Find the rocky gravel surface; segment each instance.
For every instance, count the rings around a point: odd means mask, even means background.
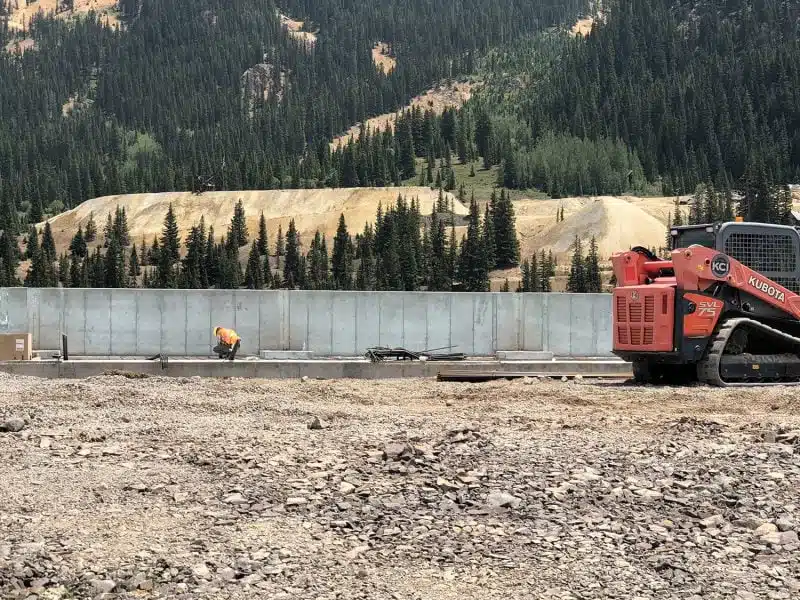
[[[800,391],[788,387],[735,390],[640,387],[618,384],[524,380],[478,384],[448,384],[425,380],[381,381],[272,381],[105,377],[56,381],[0,376],[0,598],[253,598],[344,599],[677,598],[800,599]]]

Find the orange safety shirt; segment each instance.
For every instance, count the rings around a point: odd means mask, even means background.
[[[232,346],[241,339],[235,331],[231,329],[220,328],[218,331],[218,336],[222,342]]]

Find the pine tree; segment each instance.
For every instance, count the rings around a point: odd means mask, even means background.
[[[130,245],[129,228],[128,230],[127,218],[125,208],[121,208],[117,206],[112,228],[112,234],[117,237],[120,247],[126,247]]]
[[[534,291],[532,287],[532,275],[531,266],[528,259],[524,259],[521,264],[521,278],[520,287],[519,291],[524,292],[529,292]]]
[[[82,229],[79,225],[78,231],[71,240],[69,249],[72,256],[85,257],[87,253],[87,246]]]
[[[487,203],[484,213],[482,240],[488,271],[493,270],[496,266],[496,248],[495,250],[496,238],[494,228],[494,218],[491,212],[489,203]]]
[[[245,273],[245,286],[249,289],[253,290],[262,289],[264,285],[263,270],[260,261],[259,241],[254,241],[251,246]]]
[[[539,263],[536,252],[533,252],[531,257],[530,270],[530,291],[535,292],[541,292],[546,291],[543,287]]]
[[[89,218],[86,225],[85,236],[85,240],[87,244],[95,241],[97,233],[97,228],[93,216],[93,212],[90,212]]]
[[[372,227],[369,224],[365,224],[364,231],[359,241],[359,250],[360,260],[358,269],[356,275],[356,288],[360,290],[371,291],[376,289],[376,266],[373,248],[374,239]]]
[[[12,239],[10,232],[2,231],[0,234],[0,287],[11,287],[19,285],[19,280],[16,273],[19,262],[18,257],[18,249],[15,243]]]
[[[508,268],[518,265],[520,256],[519,241],[517,237],[514,210],[509,197],[505,194],[505,190],[501,189],[499,197],[492,210],[494,223],[496,264],[498,268]]]
[[[40,223],[43,219],[43,211],[40,196],[36,195],[31,202],[31,205],[29,217],[28,221],[32,224]]]
[[[583,255],[581,242],[579,236],[576,234],[573,246],[573,255],[567,285],[567,291],[574,293],[585,293],[587,290],[587,286],[585,268],[585,261]]]
[[[466,237],[464,239],[459,259],[458,270],[459,279],[466,291],[488,291],[489,286],[488,267],[485,249],[482,243],[481,228],[478,207],[473,195],[470,204],[470,211]]]
[[[300,261],[300,245],[299,236],[296,231],[294,219],[290,219],[289,225],[286,236],[285,259],[284,263],[283,276],[284,283],[289,289],[293,289],[301,283],[302,279]]]
[[[264,215],[262,210],[259,221],[258,249],[261,256],[268,256],[268,238],[266,222]]]
[[[111,238],[113,234],[113,223],[110,211],[107,216],[107,220],[104,229],[104,237],[103,246],[108,247]]]
[[[156,240],[154,239],[154,252],[157,256],[155,261],[158,266],[156,281],[157,287],[162,288],[173,288],[177,287],[178,278],[176,272],[175,265],[180,259],[180,242],[179,231],[171,202],[170,204],[164,222],[161,239],[160,248],[156,245]]]
[[[135,279],[141,275],[141,267],[138,256],[137,248],[134,242],[130,255],[129,260],[129,276],[135,283]]]
[[[276,242],[276,256],[280,257],[284,256],[285,252],[285,242],[282,230],[282,226],[280,224],[279,227]]]
[[[595,236],[593,235],[590,241],[589,251],[586,260],[585,272],[586,282],[586,291],[590,293],[600,293],[602,290],[602,282],[599,263],[598,249]]]
[[[334,289],[347,290],[351,288],[352,280],[352,257],[349,251],[351,241],[346,225],[343,213],[340,216],[336,234],[334,240],[331,265],[332,269],[332,277]]]
[[[120,288],[127,287],[126,282],[126,276],[124,254],[120,241],[116,235],[112,235],[106,252],[104,273],[105,277],[105,286],[109,288]]]
[[[245,246],[249,240],[245,213],[241,199],[239,199],[235,207],[234,214],[232,218],[228,238],[231,244],[238,248]]]
[[[57,257],[55,244],[50,224],[48,220],[45,224],[43,231],[41,248],[48,263],[53,263]]]

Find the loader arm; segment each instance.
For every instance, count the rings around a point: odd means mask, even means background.
[[[778,310],[787,313],[796,319],[800,319],[800,296],[739,262],[731,257],[711,248],[697,246],[684,249],[678,249],[672,252],[672,264],[678,288],[687,291],[707,291],[718,281],[755,297]]]

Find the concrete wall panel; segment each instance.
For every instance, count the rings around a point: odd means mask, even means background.
[[[161,302],[156,290],[136,290],[137,304],[137,338],[136,355],[150,356],[160,353],[162,349],[162,333]]]
[[[111,356],[111,289],[100,289],[85,293],[86,327],[85,332],[86,354]]]
[[[340,356],[350,356],[363,355],[364,350],[357,347],[357,323],[359,319],[358,310],[358,294],[345,292],[332,294],[331,324],[332,328],[332,354]]]
[[[128,290],[113,289],[111,293],[111,354],[115,356],[136,356],[138,310],[136,294]]]
[[[544,351],[550,351],[557,355],[569,355],[571,350],[571,307],[570,294],[558,293],[548,293],[544,295],[545,305],[545,319],[546,327]]]
[[[39,302],[38,331],[33,340],[34,348],[39,349],[55,350],[61,348],[61,334],[63,327],[63,296],[62,289],[54,288],[40,289]]]
[[[288,323],[288,350],[309,350],[314,351],[314,348],[310,347],[308,337],[311,306],[310,293],[305,291],[287,291],[288,309],[287,317]]]
[[[429,345],[427,336],[428,304],[429,295],[424,293],[407,293],[402,296],[403,300],[403,346],[408,349],[414,351],[419,351],[434,347]]]
[[[381,346],[397,347],[404,346],[403,331],[404,327],[403,308],[403,295],[384,292],[378,294],[380,305],[380,324],[379,337]]]
[[[595,327],[594,300],[593,295],[583,294],[574,294],[569,296],[571,304],[570,323],[570,356],[590,356],[594,355],[597,342]]]
[[[287,293],[283,291],[277,290],[275,291],[266,291],[258,294],[260,306],[259,311],[259,350],[281,350],[286,349],[288,329],[285,325],[286,321],[285,316],[286,297]]]
[[[375,293],[367,292],[359,292],[355,294],[357,308],[356,309],[357,317],[354,324],[356,339],[356,348],[357,354],[361,355],[365,352],[367,348],[381,345],[380,331],[381,329],[381,316],[380,295]]]
[[[428,309],[426,318],[427,344],[428,349],[436,349],[443,348],[442,352],[448,352],[452,350],[445,349],[451,344],[451,321],[450,317],[451,303],[452,296],[448,294],[431,293],[426,295]],[[452,351],[457,352],[462,350],[453,349]]]
[[[474,296],[470,294],[459,293],[451,296],[450,327],[451,344],[453,345],[452,352],[461,352],[467,354],[473,354],[474,314]]]
[[[613,338],[613,325],[612,321],[613,299],[610,293],[593,296],[594,311],[593,330],[595,337],[595,345],[594,352],[596,356],[610,355],[612,352]]]
[[[0,288],[0,332],[5,333],[11,333],[26,332],[30,331],[27,307],[28,305],[28,289],[24,288]]]
[[[334,292],[326,291],[306,295],[306,300],[308,308],[308,330],[307,337],[309,350],[321,355],[331,355],[333,346],[333,327],[332,323],[334,319],[333,304]]]
[[[479,294],[473,294],[473,311],[474,316],[473,327],[473,346],[472,353],[480,355],[491,355],[497,350],[496,343],[496,301],[498,294],[490,294],[483,293]]]
[[[546,302],[546,294],[532,293],[522,294],[520,310],[520,324],[519,333],[521,350],[530,351],[543,351],[545,342],[545,333],[546,319],[544,313]],[[505,349],[501,345],[500,349]]]
[[[239,352],[243,354],[257,354],[260,348],[260,335],[259,331],[260,323],[260,293],[256,291],[244,290],[235,290],[236,322],[236,330],[242,338],[242,341]]]
[[[186,294],[186,330],[185,334],[187,355],[194,356],[211,356],[211,350],[215,344],[215,339],[213,335],[213,324],[211,318],[211,296],[216,292],[203,290],[196,293]]]
[[[499,293],[494,295],[495,309],[495,334],[496,350],[520,350],[522,343],[522,306],[528,294],[506,293]]]
[[[87,315],[85,301],[85,295],[88,290],[76,289],[64,289],[64,316],[63,321],[65,325],[64,329],[68,339],[68,349],[71,354],[87,354],[88,350],[86,344],[85,336]]]
[[[180,290],[157,290],[160,308],[161,346],[161,351],[167,355],[178,356],[186,355],[187,343],[187,321],[188,317],[187,304],[187,294]]]

